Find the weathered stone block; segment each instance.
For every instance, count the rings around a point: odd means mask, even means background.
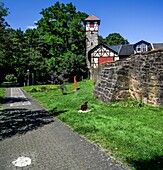
[[[163,105],[163,51],[159,52],[153,52],[148,54],[141,54],[133,55],[125,60],[121,61],[118,61],[114,63],[106,63],[103,67],[99,73],[101,75],[98,75],[99,78],[95,86],[94,95],[100,99],[101,100],[107,103],[112,101],[121,100],[125,98],[130,98],[143,99],[145,103],[153,105]],[[98,95],[100,92],[100,96]]]

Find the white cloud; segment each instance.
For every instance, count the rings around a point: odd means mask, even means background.
[[[37,26],[27,26],[27,29],[33,29],[37,28]]]

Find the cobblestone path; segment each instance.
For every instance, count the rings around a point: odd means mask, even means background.
[[[104,152],[98,147],[88,141],[73,131],[53,116],[42,107],[25,92],[20,88],[9,88],[6,93],[6,98],[4,101],[3,109],[0,115],[0,170],[66,170],[124,170],[121,163],[117,163],[112,157],[108,155]],[[17,167],[12,164],[17,158],[22,156],[31,158],[31,164],[27,166],[23,167]]]

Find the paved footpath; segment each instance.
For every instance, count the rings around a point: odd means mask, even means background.
[[[6,98],[4,102],[2,114],[1,112],[0,117],[0,170],[66,170],[126,170],[123,168],[121,163],[117,163],[112,157],[108,155],[97,146],[91,143],[73,131],[67,126],[57,119],[52,117],[52,115],[48,112],[34,100],[25,92],[20,88],[8,88],[6,94]],[[18,157],[27,157],[31,159],[31,164],[27,166],[23,167],[18,167],[14,166],[13,161],[17,160]]]

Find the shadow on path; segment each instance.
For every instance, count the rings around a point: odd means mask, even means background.
[[[26,109],[22,109],[18,108],[20,109],[6,109],[1,111],[0,114],[0,141],[4,139],[12,136],[16,134],[22,134],[34,129],[36,129],[45,125],[53,122],[54,121],[53,117],[59,114],[66,112],[67,111],[57,111],[56,108],[53,112],[49,112],[45,110],[42,110],[30,111]]]
[[[0,103],[2,104],[4,100],[4,98],[0,96]]]
[[[22,102],[29,101],[29,99],[20,97],[15,97],[17,98],[13,97],[6,97],[2,100],[2,104],[8,104],[18,102]]]
[[[133,160],[130,160],[129,163],[133,165],[133,167],[137,170],[163,170],[163,156],[157,156],[153,158],[148,160],[135,160],[137,161]]]

